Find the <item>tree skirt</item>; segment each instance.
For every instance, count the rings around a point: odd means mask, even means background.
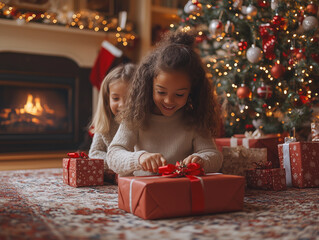
[[[62,183],[62,169],[44,169],[40,170],[8,171],[0,172],[0,239],[120,239],[174,239],[178,240],[197,239],[277,239],[319,239],[319,188],[305,189],[290,188],[289,190],[279,192],[269,191],[247,190],[245,197],[244,211],[239,212],[159,220],[143,220],[117,208],[117,186],[111,185],[92,187],[73,188]]]

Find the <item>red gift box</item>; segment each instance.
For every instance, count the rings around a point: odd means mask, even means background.
[[[69,158],[63,158],[63,182],[73,187],[92,186],[103,185],[104,177],[104,159],[90,159],[87,157],[83,157],[76,153],[71,153]]]
[[[131,213],[144,219],[155,219],[177,217],[222,212],[238,211],[243,209],[243,203],[245,183],[244,177],[238,176],[218,174],[200,176],[193,176],[200,180],[194,185],[190,179],[185,177],[176,178],[172,178],[160,176],[150,177],[119,177],[118,182],[118,202],[119,208]]]
[[[278,152],[277,148],[278,144],[282,143],[284,138],[276,136],[278,137],[273,136],[275,135],[271,135],[269,136],[265,135],[265,136],[258,138],[240,138],[242,137],[236,138],[234,137],[230,138],[216,138],[215,141],[216,145],[221,153],[222,151],[222,147],[226,146],[231,147],[243,146],[247,148],[267,148],[267,161],[271,162],[273,167],[275,168],[279,168],[280,164],[279,163]]]
[[[250,188],[268,190],[272,190],[276,191],[285,190],[286,188],[286,179],[285,170],[280,168],[275,168],[273,169],[253,169],[247,170],[245,171],[246,177],[247,187]]]
[[[319,187],[319,142],[292,142],[278,145],[278,149],[280,164],[280,168],[285,168],[286,172],[286,178],[287,186],[292,186],[301,188],[312,187]]]

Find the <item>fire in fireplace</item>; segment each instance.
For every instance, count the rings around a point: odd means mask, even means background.
[[[74,126],[75,126],[74,116],[75,100],[74,96],[75,86],[75,80],[71,78],[46,76],[34,76],[27,74],[23,75],[15,73],[13,74],[0,74],[0,139],[6,143],[11,142],[10,146],[21,149],[27,147],[28,150],[38,147],[43,148],[43,144],[47,141],[46,148],[50,149],[50,146],[54,147],[60,143],[69,143],[73,141],[75,136]]]
[[[92,90],[88,77],[91,69],[81,68],[71,59],[65,57],[38,55],[19,53],[4,52],[0,54],[0,152],[16,152],[50,150],[76,150],[83,141],[87,133],[86,127],[91,118]]]
[[[67,109],[72,103],[68,101],[69,86],[63,86],[54,88],[40,87],[25,87],[26,84],[14,86],[9,82],[5,85],[1,81],[0,86],[0,134],[41,134],[61,132],[68,132],[68,129],[72,127],[68,113],[71,109]],[[19,82],[13,82],[16,84]]]

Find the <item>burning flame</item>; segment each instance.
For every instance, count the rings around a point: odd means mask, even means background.
[[[49,108],[46,104],[42,108],[40,98],[37,97],[33,98],[32,94],[28,94],[27,101],[23,108],[20,109],[20,113],[22,114],[27,113],[36,116],[40,116],[43,112],[44,111],[47,113],[53,114],[54,112],[54,110]]]

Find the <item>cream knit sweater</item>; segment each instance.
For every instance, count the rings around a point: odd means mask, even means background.
[[[196,155],[202,158],[204,161],[203,167],[206,172],[216,172],[221,168],[222,162],[222,154],[216,149],[216,145],[211,138],[205,138],[201,136],[193,129],[186,129],[186,128],[182,121],[182,113],[177,111],[173,116],[169,117],[158,115],[151,115],[149,127],[144,130],[140,129],[130,130],[125,124],[121,124],[109,147],[107,163],[110,168],[121,176],[134,175],[150,175],[151,173],[142,171],[142,168],[138,161],[140,155],[146,152],[153,153],[161,153],[168,163],[174,164],[178,161],[181,161],[190,155]]]
[[[111,128],[109,133],[108,134],[94,133],[93,139],[90,148],[89,153],[89,157],[93,159],[103,159],[104,161],[104,170],[110,169],[109,168],[107,164],[107,153],[109,145],[117,131],[119,124],[112,120],[111,124]]]

